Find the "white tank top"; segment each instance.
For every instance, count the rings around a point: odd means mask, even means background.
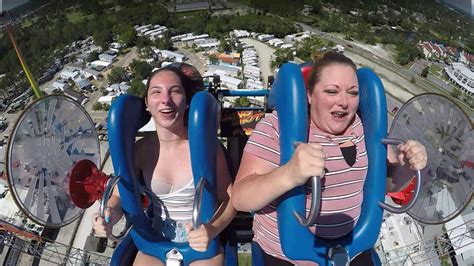
[[[164,237],[174,242],[187,242],[187,236],[185,228],[185,223],[191,223],[194,201],[195,190],[194,181],[192,178],[182,186],[179,185],[173,186],[165,182],[154,179],[151,180],[151,189],[156,196],[153,200],[153,213],[154,217],[153,222],[153,227],[157,232],[161,232]]]

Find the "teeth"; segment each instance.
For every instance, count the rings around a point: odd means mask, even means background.
[[[339,112],[335,111],[337,112],[332,112],[333,115],[340,117],[344,116],[348,113],[344,112]]]
[[[159,112],[165,113],[169,113],[172,112],[172,109],[166,108],[168,109],[163,109]]]

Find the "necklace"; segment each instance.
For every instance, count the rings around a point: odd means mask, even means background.
[[[165,143],[177,141],[181,140],[185,140],[181,138],[176,138],[178,139],[171,139],[167,140],[163,139],[159,139],[160,142],[165,142]]]

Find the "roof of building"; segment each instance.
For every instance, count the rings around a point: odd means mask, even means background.
[[[236,53],[232,54],[228,54],[222,53],[218,55],[218,60],[222,62],[229,63],[238,63],[240,60],[240,54]]]

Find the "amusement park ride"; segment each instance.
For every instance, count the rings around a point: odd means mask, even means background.
[[[435,249],[439,256],[450,253],[457,247],[455,242],[466,240],[473,249],[473,220],[466,222],[465,231],[458,234],[448,231],[439,236],[392,251],[385,251],[379,259],[373,248],[379,235],[384,210],[394,213],[404,212],[422,224],[442,224],[458,216],[472,200],[473,189],[474,133],[471,120],[458,106],[447,98],[437,94],[421,94],[408,101],[397,111],[387,137],[387,108],[383,84],[371,69],[363,68],[357,71],[360,90],[360,112],[364,125],[369,161],[369,171],[364,190],[364,201],[361,216],[352,233],[342,239],[330,240],[315,238],[307,228],[314,223],[320,202],[320,179],[312,177],[313,199],[309,216],[305,216],[305,189],[300,187],[287,193],[278,207],[279,224],[280,238],[285,255],[293,259],[314,261],[322,265],[344,265],[360,252],[370,249],[375,264],[401,264],[412,252],[415,244],[426,249]],[[187,264],[196,260],[213,257],[219,250],[218,241],[214,239],[206,252],[196,252],[186,243],[174,243],[160,238],[154,233],[142,203],[149,192],[138,183],[133,170],[134,155],[133,150],[136,133],[150,118],[145,109],[143,99],[123,94],[115,100],[109,112],[108,129],[111,156],[114,168],[114,176],[107,176],[97,169],[101,166],[98,137],[91,118],[81,105],[68,97],[55,95],[42,96],[14,40],[8,24],[6,29],[11,39],[24,70],[38,99],[27,107],[17,120],[8,143],[6,167],[9,186],[16,203],[28,218],[45,227],[59,228],[74,221],[97,200],[101,201],[100,214],[104,215],[104,206],[114,185],[118,185],[126,218],[131,227],[125,236],[108,236],[120,242],[111,259],[98,255],[91,258],[86,251],[69,247],[61,260],[54,258],[49,244],[45,240],[32,255],[56,263],[84,263],[128,265],[135,251],[140,250],[157,257],[171,265]],[[234,91],[220,89],[216,85],[195,95],[190,107],[189,132],[193,175],[196,187],[193,221],[194,227],[208,221],[215,211],[215,149],[222,98],[229,96],[268,96],[268,107],[279,110],[280,126],[291,130],[283,130],[280,139],[283,164],[292,156],[294,141],[307,141],[307,115],[304,77],[309,72],[307,67],[286,63],[280,70],[270,90]],[[407,139],[415,139],[426,147],[429,158],[428,167],[416,176],[412,184],[402,192],[389,195],[400,207],[385,204],[386,146],[400,143]],[[236,265],[235,242],[229,241],[226,246],[226,265]],[[258,250],[252,250],[253,265],[261,265]],[[4,243],[15,249],[22,249],[4,238]],[[23,235],[19,230],[8,230],[13,235]]]

